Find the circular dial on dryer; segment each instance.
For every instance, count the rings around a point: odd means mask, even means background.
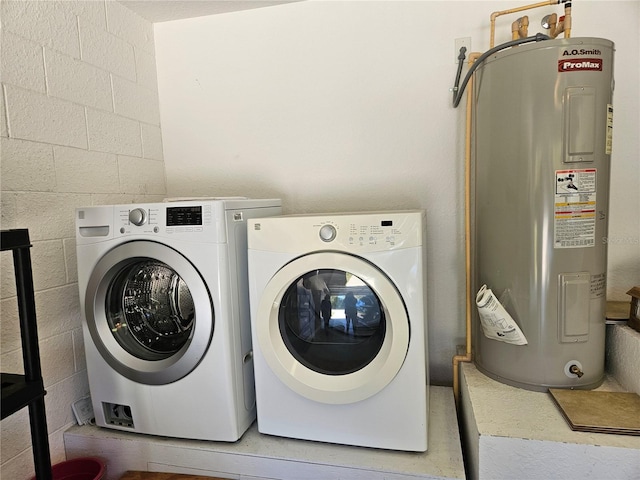
[[[321,239],[325,242],[329,242],[335,239],[336,235],[337,235],[336,228],[332,225],[325,225],[320,228],[319,235]]]

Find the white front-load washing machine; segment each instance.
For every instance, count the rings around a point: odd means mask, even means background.
[[[132,432],[204,440],[237,441],[255,419],[255,398],[247,278],[246,223],[249,218],[281,214],[280,200],[222,198],[133,205],[97,206],[76,209],[77,266],[86,358],[91,397],[97,425]]]
[[[427,447],[428,391],[425,303],[425,215],[423,211],[302,215],[283,216],[248,220],[248,238],[249,282],[257,405],[258,430],[262,433],[293,438],[406,451],[425,451]]]

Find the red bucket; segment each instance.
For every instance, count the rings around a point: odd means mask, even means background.
[[[52,466],[52,480],[99,480],[103,478],[106,472],[106,467],[102,459],[93,457],[85,457],[68,460]]]

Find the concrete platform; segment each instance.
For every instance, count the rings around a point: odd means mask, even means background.
[[[247,480],[332,480],[390,480],[465,479],[462,451],[453,397],[452,388],[431,386],[430,390],[429,447],[426,453],[401,452],[337,445],[267,436],[259,433],[255,423],[237,443],[208,442],[149,436],[89,426],[74,426],[64,434],[65,449],[68,459],[84,456],[99,456],[107,461],[107,480],[118,480],[127,470],[179,473]]]
[[[634,436],[578,432],[572,431],[549,393],[533,392],[497,382],[484,375],[472,364],[461,364],[462,377],[461,381],[462,425],[469,479],[524,479],[565,480],[640,479],[640,437]],[[600,389],[614,391],[625,390],[614,380],[608,378]]]

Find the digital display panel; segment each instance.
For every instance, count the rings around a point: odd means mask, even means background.
[[[194,206],[192,207],[170,207],[166,209],[167,214],[166,223],[167,226],[183,226],[202,225],[202,206]]]
[[[382,227],[388,226],[392,226],[393,225],[393,221],[389,220],[384,220],[380,222]]]

